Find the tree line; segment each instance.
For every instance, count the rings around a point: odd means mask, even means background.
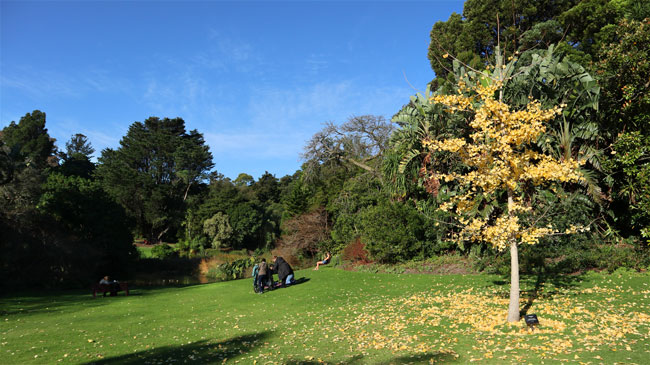
[[[480,234],[468,234],[466,222],[481,222],[482,232],[494,225],[505,212],[522,224],[573,234],[519,235],[520,265],[523,271],[549,270],[572,271],[594,267],[647,267],[649,262],[650,218],[650,104],[649,25],[650,7],[645,1],[543,1],[467,0],[463,12],[433,25],[428,56],[436,76],[424,91],[412,96],[387,122],[382,116],[356,115],[341,124],[328,123],[304,145],[303,166],[294,174],[278,178],[267,172],[257,180],[244,172],[232,181],[217,172],[201,132],[186,130],[184,120],[152,117],[132,124],[116,149],[103,149],[95,164],[89,157],[95,152],[85,136],[77,133],[59,150],[47,132],[45,113],[35,110],[0,131],[0,246],[2,273],[30,285],[73,283],[133,264],[137,258],[134,237],[151,243],[172,242],[189,257],[209,249],[281,250],[298,258],[309,258],[324,250],[361,260],[393,264],[457,252],[475,258],[480,269],[508,272],[510,256]],[[531,183],[530,179],[513,183],[512,190],[496,186],[487,190],[466,184],[457,177],[474,175],[479,167],[442,142],[470,140],[474,134],[477,108],[448,112],[455,107],[445,96],[468,97],[468,103],[479,102],[474,87],[489,82],[498,71],[504,81],[493,92],[513,111],[527,110],[534,101],[542,111],[557,108],[554,116],[546,119],[543,130],[526,143],[527,158],[540,162],[545,156],[561,162],[574,161],[579,178]],[[519,194],[515,206],[508,203],[512,192]],[[486,166],[496,160],[484,159]]]

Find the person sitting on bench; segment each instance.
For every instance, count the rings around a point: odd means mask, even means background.
[[[109,286],[110,290],[109,289],[111,297],[112,296],[116,296],[118,291],[120,290],[120,286],[118,281],[116,280],[111,280],[109,276],[104,276],[99,282],[100,285],[105,285]],[[104,298],[106,296],[106,292],[104,292],[103,294]]]

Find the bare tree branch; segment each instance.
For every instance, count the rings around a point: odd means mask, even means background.
[[[326,122],[323,129],[315,134],[308,142],[301,157],[310,164],[323,164],[329,162],[348,163],[373,173],[377,172],[375,167],[370,166],[367,162],[379,157],[388,146],[388,142],[391,134],[394,129],[393,125],[387,122],[383,116],[364,115],[351,117],[343,124],[338,126],[331,122]]]

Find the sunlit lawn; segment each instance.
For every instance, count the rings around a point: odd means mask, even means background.
[[[650,275],[623,272],[609,275],[597,274],[549,279],[526,278],[521,306],[539,317],[541,324],[535,331],[529,331],[522,322],[512,326],[505,324],[508,286],[501,277],[484,275],[466,276],[396,275],[348,272],[328,267],[319,271],[303,270],[296,275],[308,279],[299,285],[258,295],[253,293],[251,279],[177,288],[133,289],[130,296],[92,298],[90,292],[66,292],[0,297],[0,364],[42,363],[175,363],[312,364],[317,363],[372,364],[448,362],[517,363],[556,363],[560,361],[597,364],[628,363],[647,364],[650,357]],[[530,301],[528,293],[537,293],[537,299]]]

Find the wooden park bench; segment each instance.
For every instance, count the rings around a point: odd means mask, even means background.
[[[109,292],[111,296],[115,295],[119,291],[124,291],[126,296],[129,296],[128,283],[126,282],[119,282],[118,285],[119,288],[115,288],[112,284],[101,284],[97,283],[93,284],[92,291],[95,298],[97,293],[102,293],[104,297]]]

